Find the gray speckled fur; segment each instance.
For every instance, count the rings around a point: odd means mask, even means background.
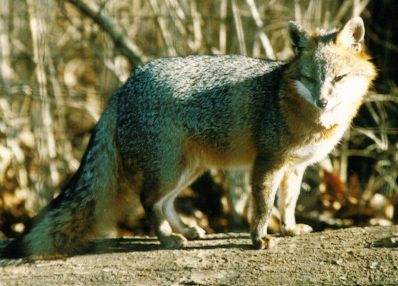
[[[86,244],[88,238],[97,236],[116,224],[128,208],[132,194],[139,194],[146,212],[162,244],[169,248],[185,246],[186,240],[200,237],[205,233],[202,229],[185,225],[174,210],[173,203],[175,197],[208,167],[252,167],[252,186],[254,201],[254,210],[251,232],[253,244],[256,248],[270,247],[267,237],[267,222],[273,206],[276,191],[280,185],[281,197],[282,231],[289,236],[311,231],[310,226],[295,224],[294,211],[305,167],[323,158],[331,151],[348,127],[376,73],[363,50],[364,21],[355,17],[341,30],[311,34],[295,23],[289,23],[288,28],[297,57],[291,62],[261,60],[237,55],[215,56],[193,56],[158,59],[137,68],[128,80],[113,96],[93,132],[90,142],[79,169],[59,196],[35,217],[24,233],[5,248],[2,254],[3,258],[64,256],[80,252]],[[325,105],[319,107],[320,97]]]
[[[115,95],[118,101],[117,108],[117,123],[116,140],[121,158],[126,158],[122,164],[128,174],[142,173],[141,199],[162,243],[171,247],[179,246],[178,238],[169,240],[170,232],[185,232],[182,222],[173,224],[172,220],[179,220],[177,216],[167,209],[178,192],[209,166],[230,167],[251,167],[258,153],[266,154],[275,153],[281,146],[283,134],[289,132],[285,121],[276,119],[284,118],[280,107],[279,90],[282,84],[283,73],[288,66],[287,62],[263,60],[234,55],[226,56],[190,56],[155,60],[137,69],[133,75]],[[191,143],[199,147],[190,153]],[[171,225],[171,229],[164,221],[164,215]],[[187,235],[195,237],[196,233]]]
[[[230,140],[228,133],[235,129],[244,128],[254,128],[258,117],[274,117],[275,106],[279,101],[278,90],[283,71],[286,66],[285,62],[274,62],[233,55],[227,56],[190,56],[178,58],[158,59],[138,68],[133,75],[115,95],[118,99],[118,123],[117,140],[120,152],[131,158],[141,158],[145,161],[150,161],[164,154],[165,145],[170,145],[162,140],[174,141],[188,138],[210,144],[215,148],[226,148]],[[279,132],[275,128],[275,122],[264,120],[267,125],[262,127],[270,132]]]

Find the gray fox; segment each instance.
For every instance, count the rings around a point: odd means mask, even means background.
[[[6,246],[2,253],[1,258],[38,257],[49,258],[76,254],[85,249],[88,239],[100,236],[121,218],[132,195],[138,193],[147,215],[161,243],[167,248],[178,248],[186,245],[187,239],[201,238],[206,233],[202,228],[186,226],[175,211],[173,203],[179,192],[188,186],[209,167],[229,168],[250,166],[252,171],[253,217],[250,230],[253,246],[257,249],[269,248],[272,242],[267,234],[267,222],[273,207],[277,189],[280,193],[281,228],[283,235],[298,235],[312,231],[311,226],[295,223],[295,207],[305,167],[322,159],[334,148],[351,122],[377,73],[364,48],[364,24],[361,18],[355,17],[339,29],[310,32],[295,22],[289,22],[287,27],[295,55],[293,61],[270,61],[235,55],[207,56],[203,55],[158,59],[147,63],[136,69],[128,80],[111,98],[100,120],[94,129],[86,152],[76,173],[60,194],[32,220],[22,235]]]

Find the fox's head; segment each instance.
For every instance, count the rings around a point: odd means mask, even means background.
[[[322,113],[331,111],[340,106],[344,106],[348,107],[356,102],[360,102],[367,91],[372,81],[376,76],[376,69],[373,63],[369,62],[370,58],[366,53],[364,47],[364,38],[365,30],[363,20],[359,17],[355,17],[348,21],[345,26],[340,29],[336,29],[327,31],[322,30],[310,32],[295,22],[289,22],[288,29],[290,38],[296,57],[292,64],[290,76],[294,80],[294,85],[298,93],[306,100],[311,103]],[[341,111],[345,108],[337,108]]]

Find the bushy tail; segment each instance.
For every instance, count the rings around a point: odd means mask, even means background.
[[[57,198],[50,202],[30,223],[23,234],[5,247],[0,258],[21,258],[25,257],[40,258],[50,258],[71,255],[82,251],[86,245],[89,238],[96,232],[96,228],[99,222],[111,208],[108,207],[114,191],[116,190],[117,156],[114,140],[115,126],[116,122],[115,107],[112,99],[93,132],[87,149],[78,170]]]

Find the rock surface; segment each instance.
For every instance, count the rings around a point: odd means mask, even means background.
[[[98,240],[92,243],[93,250],[89,253],[60,260],[42,260],[31,262],[0,260],[0,285],[180,285],[332,285],[398,285],[398,226],[343,229],[309,234],[297,237],[274,237],[276,245],[273,249],[257,251],[251,248],[250,236],[246,234],[226,234],[206,235],[203,240],[190,241],[186,248],[175,250],[164,250],[155,238],[132,237],[119,239]],[[6,241],[2,240],[0,245],[4,246]]]

